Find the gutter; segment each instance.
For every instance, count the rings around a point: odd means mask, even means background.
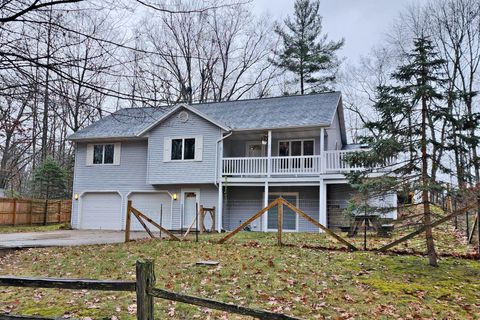
[[[218,148],[218,144],[225,139],[231,136],[234,133],[231,131],[226,135],[222,137],[216,141],[216,147],[215,166],[215,176],[214,183],[217,188],[218,188],[218,155],[219,151]]]

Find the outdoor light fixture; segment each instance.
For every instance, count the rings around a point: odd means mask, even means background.
[[[173,193],[172,195],[172,199],[175,200],[177,200],[177,193]]]
[[[79,196],[76,192],[74,195],[74,199],[77,200],[79,199]]]
[[[268,141],[268,135],[264,135],[262,138],[262,143],[263,145],[267,145]]]

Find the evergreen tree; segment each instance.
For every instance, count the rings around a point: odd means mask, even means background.
[[[67,193],[66,180],[66,175],[64,169],[51,157],[47,157],[44,162],[40,166],[35,169],[33,176],[33,181],[32,181],[35,194],[40,197],[47,199],[61,198],[65,197]]]
[[[426,228],[425,235],[429,264],[437,267],[437,259],[431,225],[431,218],[430,191],[441,190],[442,186],[435,178],[437,170],[446,170],[434,155],[442,146],[435,140],[435,132],[438,128],[438,124],[446,115],[448,111],[437,104],[443,99],[442,88],[444,81],[441,77],[441,68],[444,61],[438,58],[429,39],[422,37],[414,40],[414,50],[406,57],[408,62],[399,67],[391,77],[398,85],[379,87],[377,93],[377,103],[373,106],[378,115],[378,120],[367,123],[366,127],[374,132],[373,136],[363,137],[363,141],[370,145],[369,151],[356,153],[348,160],[353,164],[365,166],[371,168],[365,171],[349,174],[350,182],[361,191],[371,187],[379,192],[392,193],[408,188],[420,196],[423,215],[423,223]],[[371,175],[372,171],[377,171],[377,175]]]
[[[282,49],[274,52],[276,57],[271,63],[293,73],[298,76],[300,84],[300,94],[304,94],[306,90],[305,84],[311,84],[312,91],[324,91],[328,89],[328,85],[335,80],[335,73],[340,63],[335,53],[345,44],[343,39],[337,42],[331,41],[327,41],[327,34],[322,35],[322,18],[319,14],[319,8],[320,4],[319,0],[296,0],[294,7],[294,15],[293,19],[289,17],[284,22],[287,30],[278,25],[275,27],[275,31],[280,37],[283,43]]]

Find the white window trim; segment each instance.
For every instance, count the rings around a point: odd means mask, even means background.
[[[296,198],[295,202],[293,205],[297,207],[298,207],[299,197],[299,192],[268,192],[268,195],[289,196],[295,196]],[[289,229],[282,229],[283,232],[298,232],[299,228],[299,219],[298,214],[294,211],[296,220],[295,223],[295,230]],[[266,228],[267,232],[275,232],[279,230],[277,229],[272,229],[268,228],[268,217],[269,211],[267,211],[267,215],[266,224],[267,222]]]
[[[300,141],[301,143],[301,153],[303,153],[299,156],[303,156],[304,150],[304,142],[307,141],[312,141],[313,143],[313,155],[315,155],[315,147],[316,149],[315,139],[311,138],[307,139],[291,139],[279,140],[278,143],[278,156],[280,156],[280,144],[283,142],[288,142],[289,144],[289,155],[287,156],[292,156],[291,153],[292,149],[291,147],[291,143],[294,142]]]
[[[93,143],[87,144],[86,157],[87,157],[86,161],[86,165],[89,166],[116,166],[120,165],[121,145],[121,143],[117,142],[106,142],[104,143]],[[114,146],[113,163],[104,163],[105,151],[105,145],[112,145]],[[98,145],[103,145],[102,159],[102,163],[94,163],[94,148]],[[91,150],[89,153],[89,149]]]
[[[203,139],[203,136],[196,135],[198,136],[180,136],[166,137],[165,141],[168,140],[170,144],[169,150],[170,152],[167,159],[164,158],[164,162],[197,162],[202,161],[203,156],[198,159],[197,156],[197,147],[198,147],[197,143],[200,143],[200,138],[201,139]],[[184,155],[184,150],[185,140],[187,139],[195,139],[194,155],[194,159],[183,159]],[[179,140],[181,139],[182,141],[182,159],[171,159],[172,146],[173,140]],[[201,152],[203,153],[203,140],[201,143],[202,144],[202,148]],[[164,149],[165,151],[165,146]]]

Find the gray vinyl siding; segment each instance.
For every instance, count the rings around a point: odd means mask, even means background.
[[[224,209],[223,228],[227,230],[232,230],[237,227],[257,212],[263,208],[263,197],[264,187],[242,187],[236,186],[234,187],[227,187],[226,192],[226,196],[224,193]],[[308,186],[276,187],[269,187],[269,193],[284,192],[298,192],[298,207],[313,218],[318,221],[319,217],[319,187]],[[317,228],[301,217],[298,217],[298,232],[319,232]],[[255,221],[251,225],[253,231],[262,231],[262,219],[260,218]]]
[[[215,174],[216,142],[221,136],[222,131],[219,127],[189,111],[185,111],[189,113],[188,121],[183,122],[178,119],[178,113],[174,114],[154,128],[149,132],[148,147],[148,180],[149,184],[191,184],[214,183],[215,179]],[[199,135],[203,136],[203,152],[201,161],[183,161],[164,162],[164,139],[171,137],[193,137]]]
[[[145,139],[140,141],[125,141],[121,142],[121,153],[119,165],[86,165],[86,155],[87,143],[76,143],[75,167],[73,193],[79,195],[85,192],[110,191],[118,191],[124,200],[129,191],[153,191],[158,190],[153,186],[146,184],[147,142]],[[78,204],[81,200],[73,200],[72,210],[72,223],[73,227],[78,227]],[[124,224],[124,218],[122,214],[122,227]],[[114,143],[119,141],[110,141]]]
[[[178,200],[174,201],[171,208],[172,220],[171,228],[176,229],[180,228],[181,214],[181,189],[200,189],[200,204],[207,207],[216,206],[218,199],[218,190],[213,184],[209,185],[192,185],[188,184],[164,185],[153,185],[147,184],[147,140],[139,141],[127,141],[121,142],[121,150],[120,165],[116,166],[110,165],[98,165],[86,166],[86,143],[78,143],[76,148],[75,169],[73,192],[80,195],[85,192],[114,191],[118,191],[122,198],[121,226],[123,230],[125,223],[125,218],[127,195],[131,192],[145,191],[150,192],[167,191],[171,194],[178,193]],[[80,200],[73,200],[72,210],[72,224],[75,229],[79,227],[78,212]],[[170,208],[170,202],[164,206]]]
[[[326,142],[326,146],[327,150],[338,150],[342,148],[341,130],[339,121],[338,112],[336,112],[333,120],[331,126],[326,129],[327,131],[328,137]]]
[[[177,230],[182,229],[182,213],[182,190],[198,190],[200,193],[199,202],[199,206],[202,205],[205,207],[217,207],[218,199],[218,188],[213,184],[211,185],[178,185],[160,186],[158,187],[167,188],[172,194],[176,193],[178,196],[177,200],[173,202],[172,215],[172,229]]]

